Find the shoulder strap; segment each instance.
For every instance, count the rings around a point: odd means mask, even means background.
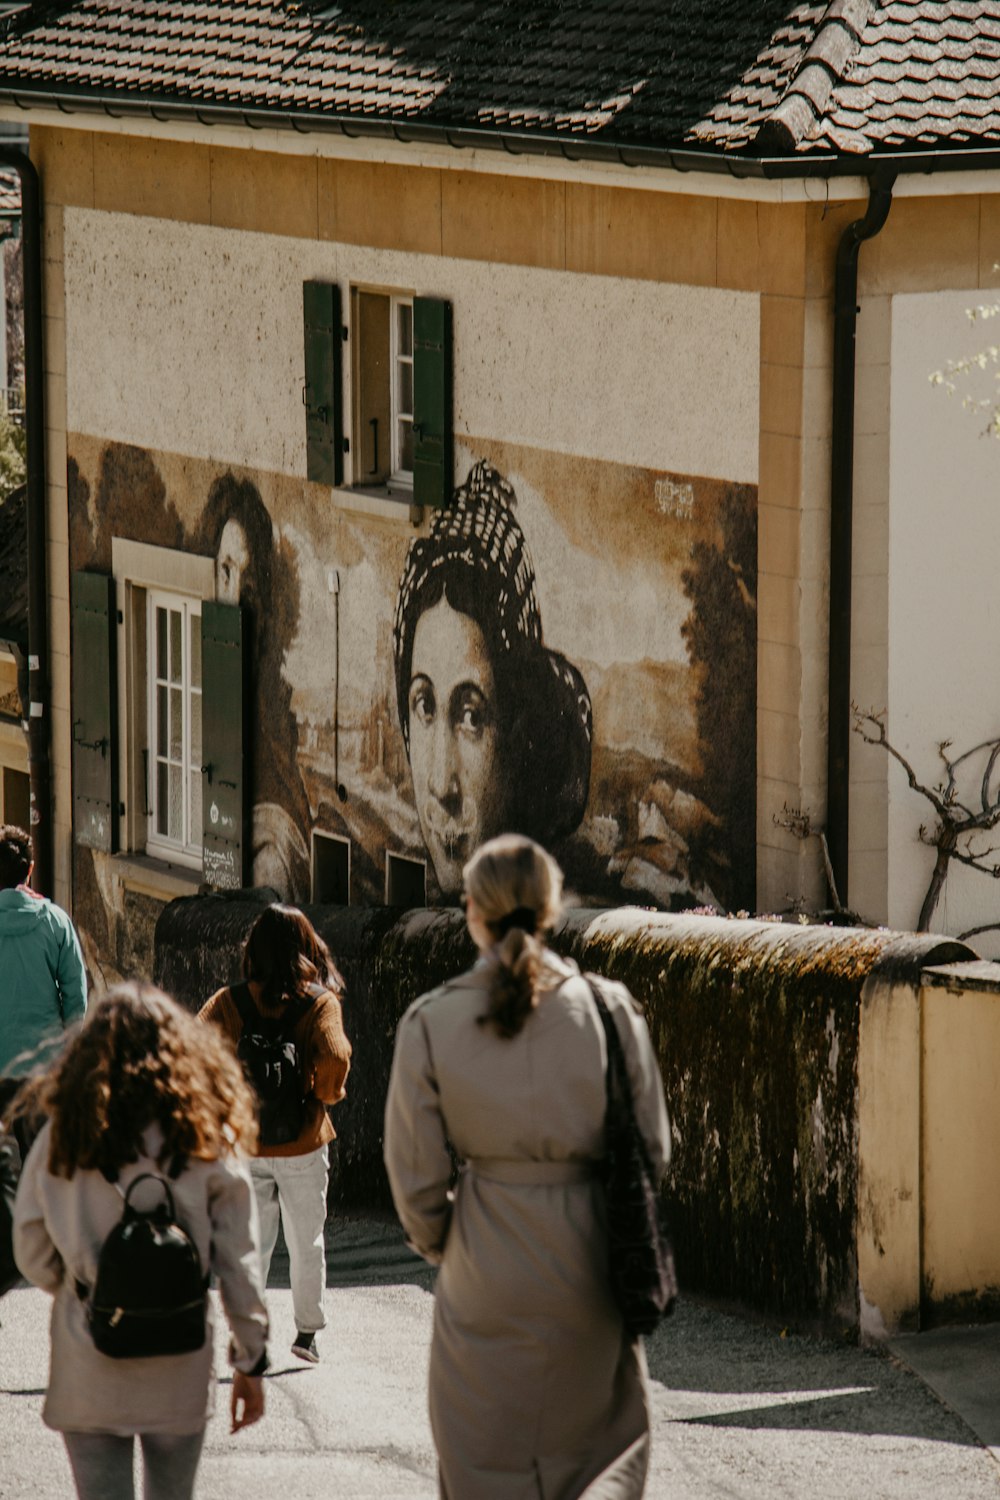
[[[260,1020],[260,1014],[253,1000],[248,981],[243,981],[230,987],[230,997],[237,1009],[244,1029]]]
[[[631,1112],[632,1105],[631,1092],[624,1052],[614,1019],[600,989],[600,976],[588,974],[584,977],[592,996],[605,1033],[607,1054],[606,1075],[606,1084],[609,1106],[617,1099],[622,1107]]]

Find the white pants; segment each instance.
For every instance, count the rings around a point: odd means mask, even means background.
[[[262,1261],[265,1286],[278,1231],[279,1213],[289,1254],[291,1286],[296,1327],[299,1332],[313,1333],[327,1326],[323,1303],[326,1280],[324,1228],[325,1224],[329,1153],[326,1145],[304,1155],[281,1157],[257,1157],[251,1161],[251,1173],[259,1211]]]

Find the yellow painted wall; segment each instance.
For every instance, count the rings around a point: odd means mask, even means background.
[[[1000,1288],[1000,964],[975,965],[978,982],[987,987],[970,987],[959,968],[930,975],[922,990],[922,1173],[923,1279],[925,1296],[935,1304]]]
[[[1000,1196],[997,1166],[1000,1150],[1000,964],[976,961],[926,970],[917,982],[875,974],[865,984],[860,1022],[858,1077],[858,1273],[861,1334],[874,1339],[940,1322],[995,1314],[1000,1290]]]

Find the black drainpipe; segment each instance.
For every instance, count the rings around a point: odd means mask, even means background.
[[[828,709],[827,841],[840,904],[848,906],[849,816],[849,779],[851,718],[852,557],[856,331],[858,262],[861,243],[879,234],[889,215],[896,172],[892,169],[876,171],[869,180],[869,203],[864,217],[846,226],[837,248],[835,281],[831,480]]]
[[[34,888],[50,897],[53,893],[53,842],[49,740],[48,641],[46,560],[44,380],[40,190],[37,170],[25,154],[0,146],[0,167],[16,172],[20,180],[22,207],[22,258],[24,293],[25,405],[27,462],[26,503],[28,590],[28,701],[24,706],[28,743],[33,851],[35,863]]]

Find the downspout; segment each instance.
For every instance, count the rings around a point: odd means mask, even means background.
[[[17,173],[21,186],[24,302],[26,459],[26,507],[28,594],[28,701],[23,706],[28,743],[32,836],[35,865],[33,887],[45,895],[53,894],[53,841],[49,737],[47,582],[46,557],[44,379],[42,292],[41,214],[38,172],[27,156],[17,151],[0,147],[0,166]]]
[[[851,736],[852,554],[853,524],[855,381],[858,261],[861,244],[879,234],[889,215],[896,172],[892,169],[878,169],[869,180],[869,203],[864,217],[847,225],[838,244],[835,275],[831,479],[828,701],[827,840],[840,905],[848,906],[850,740]]]

